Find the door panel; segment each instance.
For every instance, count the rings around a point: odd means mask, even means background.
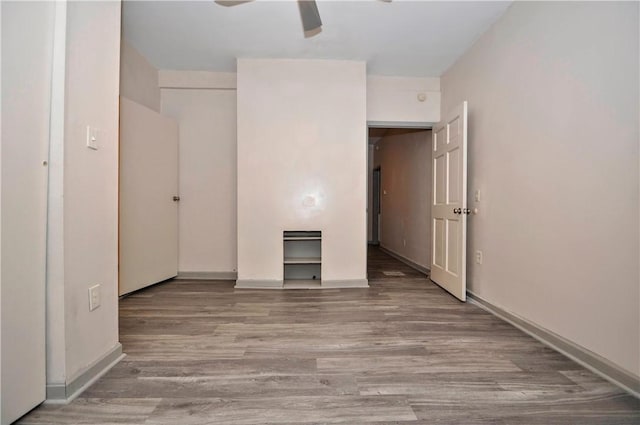
[[[441,154],[435,158],[434,163],[434,189],[435,201],[434,199],[435,204],[440,205],[445,204],[446,200],[445,196],[446,194],[446,183],[445,178],[446,168],[445,155]]]
[[[459,149],[455,148],[447,153],[447,164],[448,170],[447,175],[449,180],[446,185],[448,191],[447,198],[449,204],[456,203],[460,203],[461,200],[460,193],[461,188],[459,183],[459,172],[460,160]]]
[[[433,230],[431,279],[462,301],[466,300],[466,228],[467,200],[467,103],[465,102],[445,117],[443,121],[434,127],[433,136],[433,194],[432,208]]]
[[[52,2],[1,2],[2,51],[2,119],[0,167],[1,203],[0,233],[1,291],[0,314],[0,359],[0,424],[9,424],[45,400],[46,375],[45,366],[45,292],[48,153],[52,60],[56,5]]]
[[[119,294],[122,295],[161,281],[177,276],[178,258],[178,203],[172,200],[178,193],[178,127],[176,122],[154,111],[125,98],[121,98],[120,121],[120,235]]]
[[[434,139],[434,152],[436,151],[440,151],[441,146],[440,145],[442,142],[446,143],[446,127],[443,126],[443,127],[438,130],[433,131]]]
[[[451,274],[455,276],[459,275],[459,266],[458,262],[459,252],[458,240],[460,229],[459,230],[460,224],[459,220],[447,220],[447,239],[446,243],[447,251],[447,265],[446,270]]]
[[[440,268],[445,268],[444,259],[445,235],[445,223],[443,219],[439,218],[433,218],[434,226],[433,235],[434,245],[432,250],[433,252],[433,264]]]

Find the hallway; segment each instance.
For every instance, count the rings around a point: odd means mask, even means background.
[[[426,278],[425,274],[416,270],[397,260],[383,251],[379,246],[373,245],[368,245],[367,257],[368,263],[367,268],[368,278],[371,284],[372,280],[378,281],[378,280],[391,282],[395,276],[401,280],[408,278]],[[400,276],[397,272],[402,273]]]
[[[120,339],[128,356],[77,399],[67,406],[42,406],[23,418],[20,424],[282,424],[287,423],[518,424],[637,424],[640,420],[640,401],[472,304],[459,302],[421,275],[374,247],[370,252],[370,289],[287,290],[234,290],[233,282],[171,281],[134,293],[120,302]],[[385,276],[384,272],[402,272],[406,276]]]

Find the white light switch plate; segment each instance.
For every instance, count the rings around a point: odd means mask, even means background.
[[[89,307],[90,311],[92,311],[96,309],[100,306],[101,298],[100,284],[93,286],[89,288]]]
[[[95,150],[98,150],[99,134],[99,130],[93,127],[89,126],[87,126],[87,138],[86,143],[88,148]]]

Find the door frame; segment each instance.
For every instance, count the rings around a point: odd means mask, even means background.
[[[382,183],[381,166],[376,166],[372,172],[372,186],[371,197],[372,195],[371,204],[372,208],[371,221],[371,229],[372,233],[371,244],[375,245],[379,245],[380,241],[380,225],[381,203],[381,181]]]
[[[370,172],[368,159],[369,151],[369,130],[373,128],[409,129],[415,129],[432,130],[433,127],[439,123],[435,122],[396,121],[395,121],[367,121],[367,137],[365,141],[365,161],[367,177],[366,180],[366,205],[367,210],[365,213],[367,217],[364,242],[368,251],[369,242],[368,235],[370,226],[368,210],[369,206],[369,198],[372,194],[369,181],[369,172]],[[365,256],[365,270],[368,270],[368,256]],[[380,173],[380,190],[382,193],[382,176]],[[380,242],[380,234],[378,234],[377,242],[378,246]],[[381,167],[376,167],[371,169],[372,173],[377,168]],[[427,243],[432,244],[431,240],[427,241]],[[373,151],[375,156],[376,148]]]

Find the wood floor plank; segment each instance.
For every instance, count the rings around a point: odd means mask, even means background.
[[[418,419],[404,397],[374,397],[346,396],[328,397],[294,396],[292,397],[282,397],[276,400],[268,398],[216,399],[196,399],[186,401],[182,399],[165,399],[147,420],[146,424],[174,424],[189,425],[222,424],[246,425],[253,424],[332,424],[339,423],[350,424],[354,422],[372,423],[388,423],[392,421],[414,421]]]
[[[23,425],[47,425],[70,424],[98,424],[102,425],[121,424],[142,424],[156,408],[162,400],[158,398],[116,398],[96,399],[83,397],[75,400],[68,405],[42,405],[17,422]]]
[[[156,397],[167,398],[189,398],[196,394],[200,397],[207,398],[223,397],[228,398],[259,397],[267,398],[295,396],[297,394],[304,394],[310,396],[325,396],[358,395],[358,389],[354,377],[342,374],[330,374],[322,375],[303,374],[275,375],[259,374],[261,375],[217,376],[207,375],[138,377],[134,383],[124,386],[122,379],[105,379],[100,386],[96,386],[88,391],[88,396],[101,398],[124,397],[128,398],[143,397],[147,394],[152,394]]]
[[[640,401],[503,321],[473,305],[459,302],[421,274],[374,248],[369,253],[370,288],[284,291],[236,290],[233,282],[184,280],[164,282],[128,296],[120,301],[120,339],[127,357],[68,406],[40,406],[21,420],[20,424],[278,424],[476,424],[640,424]]]
[[[270,357],[229,359],[219,359],[168,361],[135,360],[127,357],[113,368],[105,379],[129,379],[147,377],[154,377],[159,376],[168,377],[207,376],[256,376],[267,375],[272,376],[296,374],[310,374],[318,372],[315,358],[294,358],[281,356]]]
[[[465,354],[457,355],[396,356],[356,357],[335,357],[318,359],[318,370],[346,373],[376,372],[389,373],[470,372],[482,371],[505,372],[517,372],[521,370],[509,360],[488,357],[471,359]]]
[[[157,360],[172,360],[176,361],[187,360],[206,360],[216,358],[241,358],[245,351],[245,346],[235,342],[235,338],[231,336],[224,336],[210,335],[206,337],[199,335],[175,335],[170,333],[161,335],[148,335],[140,334],[121,336],[121,341],[130,359]]]

